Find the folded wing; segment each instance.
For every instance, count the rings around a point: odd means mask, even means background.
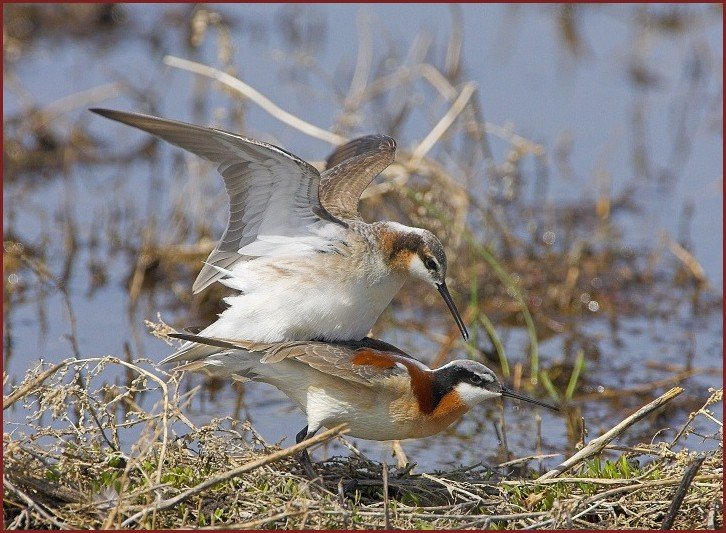
[[[394,346],[374,339],[366,338],[359,341],[347,343],[332,343],[308,341],[295,341],[276,343],[261,343],[213,338],[190,334],[169,334],[174,338],[215,347],[221,352],[240,350],[264,354],[259,360],[264,364],[275,364],[285,360],[294,359],[326,374],[368,386],[379,380],[399,376],[408,377],[407,366],[412,365],[424,368],[421,364]],[[159,364],[172,362],[169,357]],[[194,365],[181,368],[197,369]]]

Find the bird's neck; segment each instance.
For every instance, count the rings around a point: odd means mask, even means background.
[[[432,371],[433,375],[432,383],[433,399],[434,405],[438,405],[445,396],[453,390],[457,382],[455,380],[455,374],[451,368],[451,367],[444,366]]]
[[[410,263],[421,243],[421,236],[417,228],[411,228],[395,222],[383,222],[377,224],[375,233],[376,247],[384,264],[392,271],[404,275],[408,275]]]

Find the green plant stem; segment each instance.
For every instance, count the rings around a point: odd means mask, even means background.
[[[511,290],[520,306],[527,328],[530,340],[530,378],[533,384],[536,384],[539,373],[539,360],[537,334],[532,316],[516,283],[513,279],[504,269],[501,265],[485,247],[475,242],[470,235],[465,235],[465,239],[476,251],[494,270],[497,275]]]
[[[559,402],[560,397],[554,385],[547,374],[544,370],[540,372],[540,379],[543,385],[550,395],[555,401]]]
[[[565,398],[568,402],[572,398],[574,391],[580,375],[584,367],[584,350],[580,349],[578,352],[573,369],[572,373],[569,380],[567,388],[565,394]]]
[[[488,335],[496,350],[499,359],[502,375],[507,379],[510,375],[510,371],[508,362],[503,345],[493,325],[486,314],[480,311],[479,314],[479,320],[487,332]]]
[[[536,331],[533,319],[526,304],[519,288],[513,279],[488,250],[487,248],[473,238],[469,232],[464,232],[462,236],[468,245],[490,265],[500,279],[512,292],[515,298],[519,304],[525,321],[530,341],[530,379],[533,385],[537,384],[539,372],[539,364],[538,343]],[[450,222],[444,213],[435,205],[420,198],[410,189],[407,188],[402,191],[408,198],[430,210],[432,214],[441,220],[446,222]]]

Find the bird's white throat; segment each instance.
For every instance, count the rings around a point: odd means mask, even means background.
[[[500,396],[500,393],[493,392],[486,389],[469,384],[470,383],[461,382],[456,385],[455,389],[460,396],[462,400],[467,406],[472,407],[486,400]]]

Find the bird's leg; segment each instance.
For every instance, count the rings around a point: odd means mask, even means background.
[[[298,459],[306,474],[310,479],[314,479],[318,476],[313,467],[308,451],[306,449],[299,452]],[[306,439],[311,437],[317,432],[308,433],[308,426],[306,425],[296,436],[296,443],[300,443]]]
[[[344,484],[343,483],[342,490],[343,494],[351,493],[357,488],[358,484],[358,480],[356,478],[352,478],[349,480]]]

